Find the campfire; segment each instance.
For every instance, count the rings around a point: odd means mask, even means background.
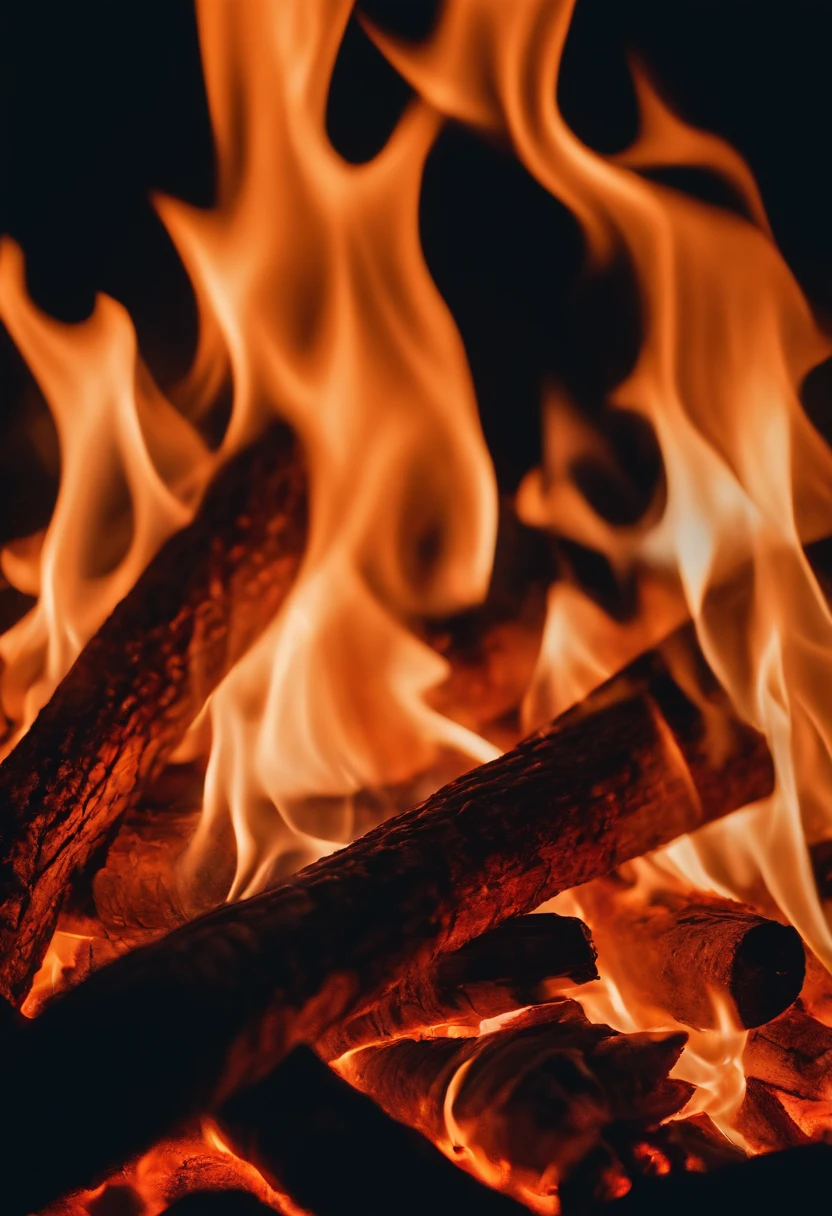
[[[160,193],[152,201],[188,275],[199,312],[199,338],[189,370],[162,388],[142,358],[129,310],[105,294],[81,323],[55,319],[29,293],[26,248],[8,236],[0,244],[0,314],[8,356],[30,396],[20,438],[55,475],[42,527],[9,533],[1,552],[0,989],[4,1027],[3,1211],[10,1216],[117,1216],[467,1212],[485,1214],[772,1210],[829,1170],[832,1133],[832,937],[823,902],[832,896],[832,718],[827,707],[832,634],[832,453],[800,401],[832,349],[774,239],[752,171],[729,143],[678,118],[639,61],[631,64],[640,130],[624,152],[600,153],[579,138],[559,107],[558,88],[575,0],[446,0],[416,38],[340,0],[197,1],[198,39],[216,153],[216,199],[204,209]],[[432,157],[446,131],[494,149],[576,236],[575,301],[622,275],[629,282],[597,339],[634,347],[609,377],[570,371],[568,334],[537,392],[540,460],[506,479],[513,456],[493,441],[464,323],[426,258],[422,199]],[[336,145],[328,99],[346,48],[395,83],[396,115],[372,151],[349,159]],[[681,187],[698,173],[721,185],[721,203]],[[27,494],[40,495],[20,447]],[[474,295],[490,266],[470,265]]]

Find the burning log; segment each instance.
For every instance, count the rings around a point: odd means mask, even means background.
[[[588,1021],[577,1002],[564,1000],[527,1012],[499,1031],[467,1039],[401,1040],[348,1053],[338,1065],[343,1075],[387,1110],[440,1144],[450,1144],[493,1172],[511,1194],[544,1196],[606,1145],[605,1133],[616,1125],[629,1127],[631,1140],[679,1110],[692,1096],[693,1086],[667,1077],[685,1045],[686,1035],[650,1033],[624,1035]]]
[[[420,1134],[384,1114],[375,1103],[341,1079],[308,1049],[297,1048],[269,1077],[232,1098],[217,1114],[221,1134],[235,1152],[256,1166],[276,1192],[287,1194],[293,1203],[317,1216],[339,1216],[346,1211],[360,1211],[367,1216],[387,1216],[393,1207],[400,1216],[422,1216],[430,1210],[438,1216],[471,1213],[477,1216],[519,1216],[525,1210],[509,1198],[486,1187],[455,1166]]]
[[[734,1121],[734,1127],[757,1152],[768,1152],[809,1144],[811,1138],[801,1129],[784,1106],[781,1093],[777,1088],[754,1077],[747,1077],[745,1096]]]
[[[546,914],[514,918],[476,938],[459,950],[439,956],[431,967],[410,973],[367,1012],[333,1029],[317,1047],[326,1058],[335,1059],[351,1048],[420,1032],[438,1026],[477,1027],[482,1020],[547,1000],[560,988],[597,979],[596,954],[588,929],[578,918]]]
[[[832,1029],[809,1015],[798,1000],[795,1005],[769,1024],[758,1029],[749,1035],[743,1058],[743,1062],[747,1075],[800,1098],[818,1101],[832,1101]]]
[[[662,647],[639,658],[567,714],[505,755],[451,783],[426,800],[261,896],[221,908],[112,963],[60,998],[20,1035],[8,1052],[2,1163],[7,1212],[27,1212],[157,1139],[167,1128],[216,1104],[266,1072],[298,1041],[316,1041],[339,1020],[362,1011],[386,987],[511,916],[527,912],[560,890],[578,885],[770,792],[774,776],[763,737],[737,720],[718,686],[709,691],[705,712],[681,693]],[[711,746],[714,723],[721,736],[720,761]],[[668,643],[685,642],[686,630]]]
[[[116,822],[170,755],[218,682],[278,611],[294,581],[305,547],[307,510],[305,473],[297,442],[286,426],[276,425],[219,473],[194,521],[165,544],[128,594],[90,641],[25,736],[0,768],[0,993],[19,1004],[44,955],[71,877],[106,839]]]
[[[757,1027],[777,1017],[797,999],[805,978],[805,952],[797,930],[759,915],[751,908],[733,901],[701,893],[682,894],[665,889],[646,901],[622,884],[604,880],[582,890],[581,903],[590,921],[594,938],[602,954],[620,952],[626,957],[626,983],[642,997],[687,1025],[709,1028],[714,1026],[713,992],[725,993],[731,1000],[736,1020],[745,1028]]]

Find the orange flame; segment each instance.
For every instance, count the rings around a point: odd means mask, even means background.
[[[307,562],[285,610],[213,696],[204,815],[185,864],[197,870],[230,819],[237,841],[236,897],[343,842],[353,830],[345,802],[358,789],[403,781],[451,750],[463,765],[492,758],[495,746],[431,708],[424,697],[448,668],[409,628],[415,617],[449,613],[484,597],[493,556],[497,510],[495,485],[459,333],[427,270],[419,242],[418,201],[425,158],[444,118],[457,118],[507,140],[529,172],[581,221],[593,269],[623,247],[638,277],[647,322],[636,368],[607,404],[640,412],[656,432],[668,483],[663,512],[632,529],[614,529],[577,493],[564,454],[583,441],[575,405],[554,389],[544,404],[546,466],[527,475],[517,499],[524,519],[595,546],[618,568],[638,568],[642,586],[640,615],[627,626],[612,626],[574,590],[552,589],[545,640],[525,708],[529,722],[556,714],[686,615],[693,618],[704,653],[741,713],[768,735],[778,772],[775,796],[673,846],[644,868],[651,882],[672,876],[730,896],[761,884],[819,958],[832,965],[832,936],[812,882],[806,841],[832,834],[832,715],[827,704],[832,646],[832,616],[803,553],[804,542],[832,531],[832,457],[801,409],[797,391],[806,372],[832,352],[772,238],[756,185],[741,158],[722,141],[674,118],[636,65],[642,133],[620,157],[601,156],[578,141],[556,108],[557,78],[575,0],[447,0],[431,38],[414,47],[364,22],[370,36],[417,93],[384,149],[365,166],[344,164],[326,139],[326,94],[352,0],[228,4],[199,0],[199,30],[219,168],[218,205],[206,213],[165,197],[156,202],[192,279],[201,313],[201,344],[187,390],[196,416],[228,377],[234,404],[222,445],[214,455],[141,367],[130,320],[114,301],[101,297],[88,323],[68,328],[42,315],[25,294],[21,251],[7,240],[0,249],[0,316],[41,385],[58,429],[62,461],[60,493],[47,532],[5,549],[0,557],[8,581],[39,596],[36,607],[0,640],[3,703],[20,736],[78,653],[166,536],[189,519],[214,468],[279,412],[299,430],[308,451],[312,483],[312,526]],[[701,1087],[703,1106],[727,1127],[741,1092],[740,1039],[724,1019],[713,1037],[693,1040],[682,1065]],[[731,184],[745,214],[730,213],[660,185],[640,171],[670,164],[704,168]],[[613,960],[606,960],[607,976],[593,1012],[623,1029],[639,1028],[650,1014],[621,1005]],[[327,813],[309,811],[313,798],[333,800]]]

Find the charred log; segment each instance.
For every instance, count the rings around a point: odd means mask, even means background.
[[[316,1216],[340,1216],[344,1212],[360,1211],[367,1216],[386,1216],[392,1209],[400,1216],[448,1215],[518,1216],[527,1210],[456,1167],[424,1137],[388,1116],[373,1102],[337,1076],[308,1049],[297,1048],[269,1077],[232,1098],[216,1116],[223,1137],[238,1154],[254,1164],[274,1189]]]
[[[596,954],[588,929],[578,918],[546,914],[513,918],[472,940],[457,951],[440,955],[431,967],[409,974],[367,1012],[333,1029],[317,1047],[326,1058],[333,1059],[352,1048],[387,1039],[425,1032],[432,1027],[476,1027],[483,1020],[550,999],[559,989],[597,979]]]
[[[735,719],[721,690],[710,688],[706,714],[682,694],[660,649],[640,657],[573,710],[499,759],[464,776],[408,811],[260,897],[222,908],[110,964],[48,1007],[10,1052],[2,1165],[8,1213],[26,1212],[150,1143],[179,1121],[208,1108],[269,1071],[297,1041],[315,1042],[339,1020],[359,1012],[386,987],[511,916],[529,911],[559,891],[586,881],[771,791],[771,757],[761,736]],[[710,732],[715,724],[729,745],[715,764]],[[38,1147],[45,1142],[52,1148],[46,1165]]]
[[[749,1035],[744,1054],[743,1063],[747,1074],[800,1098],[818,1101],[832,1101],[832,1028],[810,1016],[799,1001],[795,1005],[769,1024],[758,1029]]]
[[[757,1152],[767,1152],[809,1144],[810,1140],[784,1106],[781,1093],[777,1088],[753,1077],[747,1077],[746,1095],[734,1121],[734,1127]]]
[[[589,1160],[594,1170],[599,1150],[606,1151],[611,1130],[632,1142],[676,1112],[690,1099],[693,1086],[667,1078],[685,1043],[684,1033],[620,1035],[607,1026],[589,1023],[576,1001],[562,1000],[523,1015],[496,1032],[467,1039],[400,1040],[350,1053],[338,1065],[343,1075],[386,1109],[434,1140],[489,1166],[511,1194],[545,1196]]]
[[[639,893],[611,880],[602,880],[581,891],[581,900],[602,956],[618,953],[626,959],[623,982],[637,994],[683,1023],[696,1027],[714,1027],[715,1012],[711,993],[723,993],[731,1000],[736,1018],[744,1028],[758,1027],[777,1017],[798,998],[806,971],[805,952],[799,935],[793,927],[765,918],[743,904],[702,893],[682,894],[668,890],[656,894],[646,902]]]
[[[176,747],[213,688],[277,612],[295,578],[305,547],[307,509],[305,472],[297,442],[286,427],[277,425],[219,473],[193,523],[166,542],[127,596],[90,641],[25,736],[0,767],[0,993],[19,1004],[45,953],[67,886]]]

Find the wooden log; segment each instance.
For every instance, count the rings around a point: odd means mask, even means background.
[[[357,1013],[406,973],[571,886],[577,885],[771,791],[773,776],[770,756],[762,736],[736,720],[722,691],[714,685],[698,706],[681,693],[661,647],[635,661],[569,713],[498,759],[467,774],[431,797],[259,897],[222,907],[105,967],[47,1008],[16,1042],[5,1077],[7,1126],[0,1140],[0,1157],[8,1213],[27,1212],[150,1143],[172,1126],[267,1072],[298,1041],[314,1042],[338,1021]],[[38,1150],[41,1143],[51,1145],[47,1168]],[[720,752],[713,752],[714,725],[720,733]],[[669,642],[673,649],[686,639],[684,631]]]
[[[743,1058],[743,1065],[748,1075],[799,1098],[817,1101],[832,1101],[832,1029],[811,1016],[799,1001],[778,1018],[749,1034]]]
[[[295,579],[305,547],[307,512],[305,470],[296,440],[284,425],[274,425],[257,443],[230,462],[216,478],[192,524],[170,538],[84,650],[21,741],[0,766],[0,993],[19,1005],[45,953],[66,889],[77,869],[85,864],[172,752],[218,682],[278,611]]]
[[[483,934],[456,951],[440,955],[431,966],[409,974],[366,1012],[336,1027],[316,1046],[321,1054],[331,1060],[356,1047],[408,1035],[426,1035],[430,1028],[469,1027],[475,1030],[483,1020],[550,999],[560,989],[597,979],[596,954],[588,928],[577,918],[545,913],[539,915],[516,917]]]
[[[769,1152],[808,1144],[810,1139],[788,1112],[781,1099],[781,1093],[777,1088],[753,1077],[747,1077],[745,1096],[734,1121],[734,1127],[756,1152]]]
[[[308,1048],[298,1048],[262,1081],[231,1098],[216,1115],[221,1136],[238,1155],[253,1163],[275,1191],[288,1195],[294,1204],[316,1216],[334,1216],[359,1211],[366,1216],[387,1216],[393,1207],[399,1216],[479,1214],[483,1216],[519,1216],[527,1210],[455,1166],[425,1138],[384,1113],[375,1103],[342,1080]]]
[[[438,1143],[466,1156],[518,1199],[530,1195],[542,1199],[593,1155],[613,1125],[627,1126],[634,1137],[678,1111],[692,1096],[693,1086],[667,1078],[687,1039],[683,1033],[620,1035],[607,1026],[590,1023],[576,1002],[563,999],[536,1010],[529,1010],[500,1030],[468,1039],[401,1040],[348,1053],[337,1065],[342,1075],[392,1113]]]
[[[657,891],[646,901],[639,891],[612,879],[589,884],[581,893],[581,904],[602,957],[625,959],[621,979],[625,1000],[631,995],[666,1012],[681,1022],[699,1028],[711,1028],[715,1025],[714,994],[727,996],[737,1022],[745,1028],[757,1027],[777,1017],[797,999],[804,981],[806,966],[805,951],[796,929],[758,915],[752,907],[700,892]]]

